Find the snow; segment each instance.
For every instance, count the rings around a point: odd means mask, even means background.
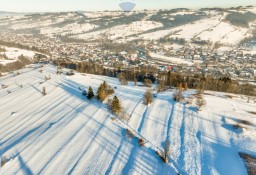
[[[104,34],[108,35],[109,38],[113,40],[119,38],[124,38],[130,36],[130,35],[139,34],[145,31],[147,31],[151,29],[162,27],[163,25],[160,23],[152,21],[137,21],[132,23],[128,25],[121,25],[107,29],[93,32],[73,36],[74,38],[85,39],[93,39],[98,38],[102,36],[102,34]]]
[[[244,164],[238,155],[238,151],[242,151],[256,154],[256,133],[255,129],[256,121],[256,116],[247,112],[256,110],[256,104],[248,103],[237,94],[232,99],[227,97],[228,94],[212,92],[207,92],[204,96],[208,104],[198,113],[193,104],[178,103],[172,100],[173,90],[159,93],[152,104],[148,106],[143,105],[143,94],[147,88],[135,86],[131,83],[127,86],[121,86],[117,79],[108,77],[77,73],[73,76],[56,75],[56,67],[49,65],[39,68],[25,68],[20,75],[9,74],[0,78],[0,84],[8,85],[7,89],[0,89],[0,123],[1,155],[10,160],[0,170],[0,174],[160,174],[173,174],[177,173],[194,175],[203,174],[247,174]],[[106,100],[103,104],[96,100],[89,100],[81,96],[80,86],[88,87],[92,86],[94,93],[103,81],[108,82],[112,87],[116,86],[115,93],[121,101],[124,108],[131,117],[128,122],[120,120],[109,111],[106,105]],[[163,143],[169,139],[171,143],[171,152],[169,164],[164,164],[160,158],[155,154],[155,150],[163,150]],[[242,132],[233,129],[232,125],[243,119],[249,121],[253,124]],[[128,139],[125,132],[126,127],[130,129],[136,136],[145,140],[145,147],[140,147],[136,138]],[[193,89],[183,93],[187,97],[191,97],[195,100]],[[41,89],[46,86],[47,96],[41,96]],[[45,82],[44,77],[50,74],[52,78]],[[23,84],[22,89],[17,85]],[[12,91],[9,95],[6,90]],[[43,70],[42,74],[38,70]]]
[[[1,60],[0,58],[0,64],[5,64],[9,63],[14,62],[18,59],[19,56],[23,55],[24,57],[33,58],[35,54],[35,52],[34,51],[30,51],[22,49],[15,48],[9,47],[5,47],[6,51],[7,52],[1,52],[1,54],[5,54],[7,57],[8,58],[10,59],[6,60]]]
[[[189,61],[179,58],[175,57],[169,57],[165,56],[155,53],[149,52],[151,53],[149,53],[152,58],[153,56],[153,59],[162,60],[160,61],[165,61],[175,64],[182,64],[193,65],[193,63]]]
[[[210,31],[207,31],[202,33],[197,37],[199,37],[204,40],[209,40],[213,42],[218,42],[218,41],[225,44],[231,44],[235,45],[239,44],[240,41],[247,36],[249,29],[243,28],[238,28],[229,24],[230,23],[222,22],[221,23]]]
[[[59,34],[63,35],[72,34],[77,34],[86,32],[93,29],[97,28],[98,26],[87,23],[85,24],[71,23],[73,24],[69,24],[63,27],[49,27],[43,28],[39,31],[41,31],[41,34],[46,34],[44,35],[52,36],[54,34]]]
[[[223,21],[225,17],[225,15],[213,15],[215,16],[210,16],[207,18],[203,19],[190,23],[180,26],[165,30],[160,30],[153,32],[142,34],[140,37],[144,39],[151,40],[155,40],[168,36],[171,38],[182,38],[188,41],[190,41],[195,38],[199,38],[202,40],[208,40],[212,42],[219,42],[228,45],[235,45],[239,44],[240,41],[246,37],[250,36],[249,35],[248,33],[250,29],[236,27],[228,23]]]
[[[28,29],[44,27],[50,26],[50,25],[58,23],[65,21],[66,16],[62,16],[58,17],[59,18],[52,20],[54,19],[35,20],[33,21],[32,19],[24,21],[21,23],[17,23],[12,25],[10,28],[16,30],[24,29]]]

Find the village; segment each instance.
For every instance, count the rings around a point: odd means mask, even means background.
[[[148,66],[153,67],[161,71],[170,71],[174,72],[177,71],[189,74],[198,73],[215,77],[222,77],[224,76],[239,80],[240,79],[254,80],[256,75],[255,64],[256,66],[256,55],[252,52],[248,51],[248,49],[240,47],[232,50],[220,51],[216,49],[212,49],[209,47],[202,47],[188,44],[184,46],[180,45],[175,47],[169,47],[156,41],[144,41],[142,44],[137,42],[126,50],[117,51],[113,51],[102,48],[96,43],[65,43],[58,40],[59,39],[45,38],[41,39],[32,37],[25,35],[18,35],[5,33],[0,36],[2,41],[13,43],[21,43],[31,48],[35,47],[46,52],[51,60],[68,60],[71,62],[87,62],[99,64],[107,68],[112,68],[117,66],[126,69],[143,66]],[[159,58],[150,56],[149,52],[159,56]],[[179,60],[174,60],[171,58],[178,58]],[[118,43],[115,44],[118,48]],[[162,59],[163,56],[166,59]],[[187,61],[184,64],[183,61]]]

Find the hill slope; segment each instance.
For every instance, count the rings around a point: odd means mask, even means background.
[[[238,151],[256,155],[255,143],[256,139],[255,131],[256,117],[248,112],[255,110],[256,104],[249,104],[239,97],[227,98],[226,94],[208,92],[204,96],[208,104],[199,114],[193,105],[174,102],[172,98],[173,91],[159,93],[150,106],[144,106],[142,98],[146,88],[142,87],[134,87],[132,83],[128,86],[121,86],[117,79],[87,74],[77,74],[73,76],[56,75],[56,67],[47,65],[42,68],[25,68],[20,75],[10,74],[0,78],[0,83],[9,87],[0,90],[0,123],[1,155],[7,158],[8,162],[0,169],[0,174],[174,174],[178,172],[182,174],[247,174],[243,161],[239,158]],[[126,122],[120,120],[110,113],[105,103],[103,104],[96,100],[89,100],[82,97],[79,87],[87,88],[91,85],[95,93],[99,84],[106,80],[112,87],[116,87],[115,93],[121,100],[124,108],[131,116],[130,120]],[[155,153],[156,150],[162,150],[165,140],[170,140],[171,148],[170,162],[167,166]],[[126,135],[126,127],[138,137],[143,137],[146,143],[144,147],[140,147],[136,138],[129,139]],[[252,122],[244,130],[234,129],[232,125],[238,123],[241,119]],[[194,91],[186,91],[183,95],[193,98]],[[42,96],[41,90],[46,87],[47,96]],[[50,75],[51,79],[45,82],[45,77]],[[38,70],[43,70],[42,74]]]

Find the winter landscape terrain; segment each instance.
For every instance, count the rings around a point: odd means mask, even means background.
[[[168,10],[141,10],[128,12],[118,11],[82,11],[47,13],[19,13],[0,11],[0,164],[0,175],[25,174],[61,174],[90,174],[109,174],[176,175],[252,175],[256,174],[256,23],[256,7],[252,6],[227,8],[206,8],[194,10],[184,8]],[[104,81],[115,91],[101,101],[96,96]],[[116,96],[120,101],[123,110],[117,114],[112,111],[112,103]],[[88,100],[90,90],[91,86],[96,97]],[[153,103],[145,104],[147,91]]]
[[[136,86],[130,82],[128,86],[121,86],[118,79],[88,74],[77,73],[73,76],[56,75],[56,67],[49,65],[30,65],[29,67],[9,74],[0,78],[0,82],[8,87],[0,90],[0,109],[1,113],[0,120],[1,156],[7,158],[7,163],[0,170],[0,174],[160,174],[190,174],[194,175],[201,174],[229,174],[238,175],[247,174],[245,164],[239,156],[239,152],[255,154],[256,150],[256,120],[255,113],[256,105],[239,95],[210,92],[205,92],[203,96],[206,100],[207,104],[202,111],[198,111],[194,104],[179,103],[174,101],[172,96],[174,89],[159,93],[154,98],[152,104],[147,106],[143,104],[143,95],[146,90],[146,87]],[[102,81],[107,81],[111,87],[116,87],[114,95],[119,97],[124,109],[130,116],[128,121],[122,120],[110,112],[105,101],[102,103],[94,99],[90,100],[82,96],[81,89],[91,86],[95,92]],[[169,163],[165,164],[154,151],[163,151],[165,140],[170,140],[170,150]],[[183,91],[185,98],[195,100],[195,90]],[[140,146],[137,138],[142,138],[146,141],[144,146]],[[135,137],[127,137],[126,129],[130,130]],[[43,87],[47,88],[45,97],[41,92]],[[241,128],[235,128],[234,124],[240,124]],[[51,77],[47,82],[44,76]],[[245,124],[241,121],[250,121]]]

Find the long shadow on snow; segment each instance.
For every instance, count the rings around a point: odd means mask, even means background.
[[[20,155],[18,155],[18,161],[19,159],[20,166],[24,174],[29,175],[33,175],[33,172],[31,170],[26,164]]]
[[[87,147],[83,152],[83,154],[81,154],[81,155],[75,163],[72,168],[68,173],[68,175],[72,174],[75,169],[81,160],[86,154],[90,147],[90,146],[94,141],[94,140],[97,136],[103,127],[106,122],[107,118],[106,118],[103,123],[102,123],[100,128],[98,129],[93,138],[95,138],[91,140]],[[98,112],[94,113],[97,114],[97,113]],[[93,117],[90,118],[93,119]]]
[[[185,159],[184,161],[185,155],[184,156],[185,152],[184,153],[185,146],[185,111],[186,107],[184,103],[183,105],[182,118],[182,125],[180,129],[180,135],[181,141],[180,154],[179,158],[178,162],[179,160],[179,165],[182,167],[184,167],[185,163]]]
[[[42,116],[44,116],[50,112],[50,111],[54,109],[62,103],[66,101],[67,101],[68,98],[65,98],[61,101],[60,101],[62,98],[59,99],[60,102],[56,101],[55,105],[56,104],[57,105],[52,106],[54,105],[52,104],[47,103],[50,105],[46,106],[44,104],[42,108],[41,106],[42,110],[41,111],[30,113],[32,114],[27,115],[28,117],[30,116],[35,116],[31,118],[31,117],[28,119],[30,120],[24,120],[27,119],[26,117],[24,118],[20,121],[19,120],[19,124],[21,121],[25,121],[23,123],[30,121],[34,118],[35,118],[36,115],[39,114],[46,109],[49,111],[43,114],[45,115]],[[15,127],[17,128],[12,128],[16,125],[12,126],[9,127],[11,127],[13,131],[8,133],[7,135],[11,134],[11,133],[16,131],[19,128]],[[4,141],[2,144],[6,143],[8,141],[14,137],[16,136],[14,136]],[[31,108],[27,109],[24,113],[30,110],[30,109],[34,109],[33,108],[32,106]],[[26,129],[25,127],[24,129],[20,131],[20,132]],[[51,107],[49,110],[48,107]],[[21,113],[20,115],[22,115]],[[7,128],[6,130],[8,130]]]
[[[131,143],[133,146],[128,160],[124,168],[123,169],[121,174],[139,173],[146,174],[157,174],[162,175],[164,171],[165,173],[167,172],[163,169],[167,170],[170,174],[174,174],[175,172],[171,167],[163,163],[161,159],[156,155],[155,150],[151,149],[153,148],[140,147],[138,143],[138,139],[137,138],[133,138],[131,142]],[[158,163],[156,164],[153,162],[157,161]],[[143,173],[141,172],[139,171],[143,171]]]
[[[76,130],[76,132],[71,135],[67,141],[56,151],[58,152],[54,152],[56,153],[52,156],[51,157],[45,165],[44,163],[44,165],[38,173],[39,174],[41,174],[43,171],[51,162],[63,149],[68,143],[74,139],[77,134],[78,136],[78,133],[82,131],[80,130],[87,125],[92,118],[91,118],[88,120],[83,124],[82,125],[81,127]]]
[[[33,141],[35,141],[41,136],[44,134],[47,134],[47,131],[50,129],[59,122],[68,116],[69,116],[70,112],[67,112],[64,116],[57,121],[49,124],[49,126],[42,131],[40,135],[35,138],[34,139],[29,145],[25,145],[27,146],[23,149],[19,151],[21,152],[25,150],[25,149],[29,149],[27,148],[35,142]],[[51,140],[47,140],[49,141],[55,139],[53,138],[49,139]],[[68,123],[72,121],[72,118],[69,122],[68,120]],[[35,155],[34,153],[33,157]],[[42,146],[41,149],[43,148]],[[44,146],[46,146],[45,144]],[[17,156],[16,154],[15,156]]]
[[[39,126],[38,129],[43,127],[44,125],[48,125],[48,127],[43,130],[40,135],[35,138],[34,141],[50,129],[54,125],[61,121],[65,118],[70,115],[70,111],[68,111],[65,115],[56,121],[54,122],[49,123],[50,120],[52,120],[52,118],[48,118],[50,119],[48,120]],[[3,152],[3,154],[17,144],[23,140],[24,139],[20,139],[24,137],[22,135],[22,137],[15,141],[11,144],[9,145],[4,149],[2,150],[5,150],[1,152]],[[64,110],[65,108],[58,110],[57,112],[56,110],[56,114],[60,113],[59,112]],[[88,104],[86,105],[82,105],[83,108],[85,108],[90,105]],[[9,139],[2,143],[1,145],[2,145],[7,142],[7,141],[11,139],[10,137]],[[75,118],[71,118],[68,122],[68,123],[72,121],[72,119],[73,119]],[[62,101],[66,101],[66,97],[65,99]],[[59,104],[58,102],[56,106],[58,106]],[[55,108],[55,106],[53,107],[51,108],[53,109]],[[51,111],[49,109],[48,112],[46,114]],[[28,136],[26,133],[24,136]],[[32,134],[29,132],[27,132],[31,134],[28,135],[30,135]],[[75,114],[77,111],[74,112],[74,113]],[[32,144],[31,142],[30,146]],[[25,149],[24,147],[23,151]]]
[[[14,141],[14,142],[7,146],[2,149],[2,155],[3,155],[9,150],[21,142],[29,136],[31,135],[42,127],[42,125],[41,125],[37,127],[32,129],[27,132],[22,136],[18,139]]]

